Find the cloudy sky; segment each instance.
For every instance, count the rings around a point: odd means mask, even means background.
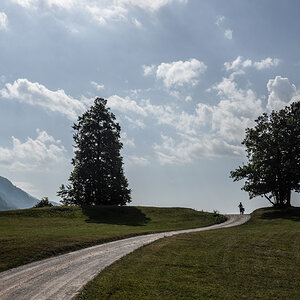
[[[124,167],[132,191],[133,205],[183,206],[212,211],[216,209],[222,212],[236,212],[239,201],[243,202],[248,212],[269,203],[261,198],[248,201],[248,195],[240,189],[243,183],[233,183],[228,173],[246,161],[244,149],[241,144],[246,126],[250,127],[261,113],[280,109],[292,101],[299,101],[300,87],[300,20],[300,2],[296,0],[212,0],[208,1],[196,0],[0,0],[0,174],[38,198],[46,196],[57,202],[56,192],[62,183],[66,183],[72,168],[70,161],[73,155],[72,125],[97,96],[108,99],[108,104],[122,126]],[[300,200],[294,194],[294,204],[299,206]]]

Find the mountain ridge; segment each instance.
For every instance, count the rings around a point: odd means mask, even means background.
[[[0,176],[0,210],[23,209],[33,207],[39,200],[16,186],[10,181],[7,178]]]

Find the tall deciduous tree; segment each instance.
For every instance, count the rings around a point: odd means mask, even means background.
[[[63,200],[63,204],[88,205],[124,205],[131,201],[130,192],[128,188],[128,182],[124,174],[122,158],[120,151],[123,145],[120,141],[120,126],[116,121],[115,115],[106,107],[107,101],[98,97],[92,106],[82,116],[78,117],[78,122],[73,125],[74,133],[73,138],[75,142],[75,157],[71,160],[74,167],[69,179],[70,184],[66,186],[62,185],[58,194]]]
[[[269,116],[265,113],[257,119],[255,128],[246,128],[246,137],[242,143],[246,146],[247,157],[249,161],[247,165],[240,166],[239,168],[231,172],[231,176],[235,181],[246,179],[245,183],[242,189],[249,193],[250,198],[260,195],[266,197],[274,206],[283,207],[291,205],[291,191],[300,192],[300,102],[295,102],[276,113],[274,110]]]

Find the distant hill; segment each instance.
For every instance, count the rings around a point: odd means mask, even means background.
[[[33,206],[40,200],[34,197],[33,197],[21,189],[12,184],[9,180],[5,178],[0,176],[0,210],[21,209],[33,207]]]

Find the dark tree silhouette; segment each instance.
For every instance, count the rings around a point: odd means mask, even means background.
[[[128,183],[123,171],[123,166],[122,157],[120,151],[123,145],[120,141],[120,126],[116,121],[115,115],[106,107],[107,101],[98,97],[92,106],[82,116],[78,117],[78,122],[73,125],[74,133],[73,138],[75,142],[75,157],[71,160],[74,167],[69,179],[70,184],[66,186],[62,185],[58,194],[63,199],[63,204],[88,205],[124,205],[131,201],[130,192],[128,188]]]
[[[53,204],[49,201],[48,197],[43,197],[34,207],[34,208],[49,207],[53,207]]]
[[[231,172],[231,176],[235,181],[246,179],[245,183],[242,189],[249,193],[250,199],[256,196],[265,196],[275,207],[282,207],[291,206],[291,191],[300,192],[300,102],[298,101],[277,112],[273,111],[269,116],[265,113],[255,121],[257,123],[255,127],[246,129],[246,137],[242,143],[246,146],[247,157],[249,161],[247,165],[240,166],[239,168]]]

